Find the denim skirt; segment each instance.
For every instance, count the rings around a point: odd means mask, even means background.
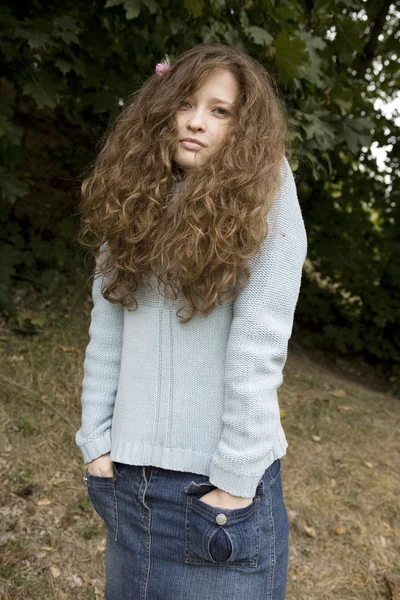
[[[250,505],[244,508],[226,509],[215,508],[200,500],[201,496],[215,488],[205,475],[164,469],[159,467],[131,465],[113,462],[114,473],[112,477],[93,476],[86,468],[85,478],[92,507],[104,522],[107,532],[105,556],[106,579],[104,600],[210,600],[285,600],[289,550],[289,522],[283,496],[281,477],[281,462],[278,458],[265,471],[257,487],[255,495]]]

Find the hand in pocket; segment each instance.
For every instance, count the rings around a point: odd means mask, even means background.
[[[215,508],[226,509],[230,510],[234,509],[243,508],[249,506],[253,502],[254,498],[246,498],[234,496],[223,490],[216,488],[207,493],[199,498],[203,502]]]
[[[110,452],[95,459],[87,464],[87,468],[90,474],[94,476],[101,477],[110,477],[114,476],[113,463],[110,458]]]

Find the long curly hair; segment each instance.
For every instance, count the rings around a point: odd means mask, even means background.
[[[139,308],[134,294],[138,286],[157,278],[159,293],[167,297],[181,298],[183,302],[176,315],[186,324],[199,312],[207,317],[217,304],[232,301],[241,287],[247,284],[251,275],[248,260],[256,254],[268,232],[267,216],[280,185],[280,165],[290,146],[286,108],[275,79],[259,63],[244,52],[222,43],[198,45],[181,54],[161,76],[155,73],[148,78],[140,89],[132,94],[101,140],[101,146],[89,175],[83,180],[79,203],[82,222],[77,241],[88,247],[98,263],[98,270],[104,277],[102,296],[113,303],[119,303],[131,310]],[[230,70],[240,86],[232,124],[223,142],[205,163],[184,171],[173,161],[179,142],[174,117],[182,100],[196,91],[216,67]]]

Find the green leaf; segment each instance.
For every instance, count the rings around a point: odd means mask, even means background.
[[[68,15],[62,15],[56,17],[53,22],[54,28],[53,37],[63,39],[64,42],[68,44],[73,43],[79,44],[79,40],[76,34],[76,32],[79,26],[78,21],[72,17]]]
[[[55,108],[60,101],[60,95],[53,89],[44,87],[40,82],[33,81],[26,83],[23,87],[23,94],[30,96],[34,99],[38,107],[41,108],[48,107],[52,109]]]
[[[266,30],[261,28],[257,26],[252,26],[245,29],[245,33],[253,40],[255,44],[263,46],[264,45],[268,46],[272,44],[273,38]]]
[[[142,4],[141,0],[126,0],[125,4],[124,2],[124,6],[126,13],[126,18],[127,20],[131,20],[139,16],[141,8],[141,4]]]
[[[249,19],[247,14],[245,10],[246,9],[242,7],[240,10],[239,17],[240,23],[244,31],[245,30],[246,31],[249,27]]]
[[[277,3],[275,14],[275,16],[279,22],[286,22],[290,20],[299,20],[302,16],[298,8],[299,4],[290,0],[281,0]]]
[[[310,66],[307,77],[308,82],[313,84],[317,87],[322,88],[326,87],[326,75],[323,71],[322,66],[322,58],[317,52],[317,50],[323,50],[327,44],[321,37],[314,36],[308,31],[300,29],[299,36],[306,44],[310,61]]]
[[[107,0],[106,5],[105,3],[105,8],[111,8],[111,7],[123,5],[125,2],[125,0]]]
[[[16,33],[24,39],[26,39],[31,49],[34,49],[43,47],[47,44],[51,44],[52,22],[37,17],[36,19],[26,19],[20,26],[16,28]]]
[[[213,21],[211,27],[203,25],[200,30],[203,43],[208,43],[217,42],[224,38],[225,38],[226,28],[226,24],[219,21]]]
[[[204,0],[184,0],[184,6],[188,13],[195,18],[199,17],[202,15],[204,2],[202,1]]]
[[[154,0],[143,0],[143,3],[148,9],[151,14],[155,14],[157,11],[157,9],[161,10],[158,5]]]
[[[49,34],[42,32],[29,29],[22,30],[21,28],[18,28],[18,33],[25,39],[26,39],[31,49],[34,49],[44,47],[48,43],[51,38]]]
[[[153,0],[107,0],[104,8],[111,8],[117,6],[123,6],[126,12],[126,19],[131,20],[137,18],[139,15],[143,4],[148,8],[150,13],[152,14],[156,13],[159,8],[158,4]]]
[[[319,150],[326,149],[330,149],[335,138],[336,134],[333,128],[331,128],[327,122],[320,118],[322,116],[326,116],[326,112],[322,111],[317,111],[312,114],[302,114],[307,123],[302,126],[306,134],[306,140],[314,140],[318,146]]]
[[[358,153],[359,149],[363,146],[369,147],[372,143],[374,138],[370,131],[370,130],[375,124],[369,119],[361,117],[352,119],[348,118],[343,121],[343,130],[340,137],[346,142],[350,149],[354,154]]]
[[[3,115],[0,115],[0,138],[3,144],[5,142],[10,145],[19,145],[23,132],[21,128],[15,126],[10,119]]]
[[[309,56],[306,44],[303,40],[296,36],[289,36],[286,30],[282,30],[277,37],[275,41],[275,59],[280,79],[287,85],[290,85],[294,79],[306,78],[308,72],[307,65],[309,62]]]
[[[59,15],[53,20],[53,24],[61,30],[64,31],[75,31],[78,27],[78,22],[76,19],[69,15]]]
[[[364,41],[363,40],[363,25],[350,17],[346,17],[337,20],[337,35],[334,41],[334,44],[340,61],[345,64],[351,64],[353,61],[356,54],[360,54],[363,50]]]
[[[70,62],[63,59],[59,59],[54,61],[55,66],[57,66],[63,74],[64,75],[68,73],[69,71],[73,70],[73,64]]]
[[[174,17],[168,20],[171,33],[174,35],[180,31],[185,28],[185,23],[180,19],[176,17]]]
[[[27,184],[22,181],[18,179],[18,173],[12,172],[7,169],[3,168],[0,171],[0,187],[2,195],[5,198],[12,204],[14,203],[17,198],[23,197],[29,192],[29,188]]]
[[[74,56],[73,55],[72,60],[62,59],[62,58],[54,61],[54,64],[65,76],[68,72],[73,71],[79,75],[84,76],[86,75],[85,64]]]
[[[330,93],[331,100],[333,104],[339,106],[342,116],[349,114],[353,105],[354,97],[353,90],[349,87],[345,87],[341,82],[338,82]]]

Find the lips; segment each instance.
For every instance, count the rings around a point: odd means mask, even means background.
[[[186,143],[186,142],[191,145],[194,146],[194,145],[200,147],[205,147],[205,143],[204,145],[201,141],[194,138],[185,138],[181,139],[181,142]]]

